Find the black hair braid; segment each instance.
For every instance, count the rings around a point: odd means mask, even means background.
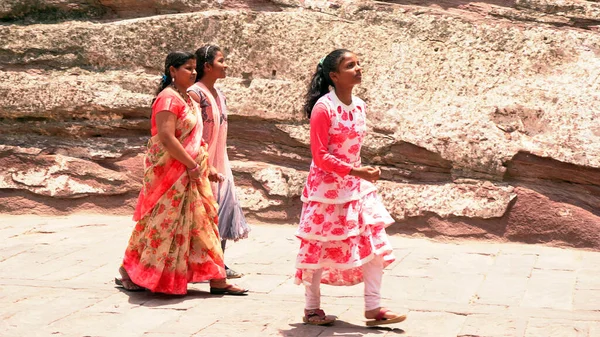
[[[157,95],[161,92],[173,82],[170,72],[170,67],[179,68],[191,59],[195,59],[196,57],[193,53],[179,51],[175,51],[168,54],[165,60],[164,74],[161,80],[158,88],[155,95]]]
[[[330,77],[329,73],[332,72],[337,71],[344,55],[351,51],[344,49],[336,49],[330,53],[323,59],[319,62],[310,82],[307,93],[305,95],[305,102],[303,108],[304,113],[310,118],[312,110],[317,101],[324,95],[328,93],[331,87],[334,87],[334,84]]]

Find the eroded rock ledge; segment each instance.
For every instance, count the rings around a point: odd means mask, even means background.
[[[381,196],[397,222],[390,231],[418,235],[521,241],[600,249],[600,97],[600,38],[594,30],[598,23],[598,2],[528,0],[483,2],[445,1],[418,1],[356,2],[275,0],[271,1],[154,1],[54,0],[28,2],[8,0],[0,6],[0,86],[0,212],[49,214],[85,211],[131,214],[140,187],[141,161],[149,128],[149,108],[166,53],[173,49],[193,49],[209,41],[223,46],[230,59],[229,77],[221,83],[231,109],[229,146],[239,194],[248,217],[256,221],[294,223],[301,209],[299,195],[311,160],[307,124],[300,111],[303,90],[318,58],[337,45],[358,51],[364,63],[365,81],[356,93],[367,102],[371,131],[362,151],[364,162],[382,167]]]

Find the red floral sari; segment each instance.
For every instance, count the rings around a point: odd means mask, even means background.
[[[193,103],[193,108],[189,107],[177,93],[168,87],[160,93],[152,107],[152,137],[149,141],[144,167],[144,180],[133,219],[137,221],[126,250],[123,265],[133,282],[154,292],[173,294],[185,294],[187,290],[187,283],[226,278],[217,224],[217,205],[212,193],[208,175],[208,157],[206,146],[202,141],[202,122],[197,104]],[[186,150],[199,165],[202,175],[199,181],[190,181],[184,165],[170,156],[161,143],[157,135],[154,118],[157,112],[168,111],[177,115],[176,136]]]

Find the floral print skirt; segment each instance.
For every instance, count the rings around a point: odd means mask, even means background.
[[[218,221],[216,205],[207,176],[207,169],[199,181],[190,181],[186,173],[162,196],[151,211],[136,224],[126,249],[123,265],[133,282],[154,292],[173,294],[187,294],[187,283],[216,279],[222,279],[226,277],[219,234],[217,226]],[[206,159],[202,162],[201,167],[206,168]]]
[[[394,222],[374,190],[360,199],[341,204],[329,204],[318,202],[312,202],[304,203],[299,227],[296,233],[301,242],[296,264],[295,284],[310,285],[314,271],[323,268],[321,283],[330,285],[349,286],[363,282],[362,266],[377,256],[383,257],[385,267],[394,261],[393,250],[384,229]]]

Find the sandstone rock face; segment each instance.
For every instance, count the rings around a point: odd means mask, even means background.
[[[359,1],[282,0],[224,1],[167,0],[127,1],[9,0],[0,4],[0,120],[0,211],[7,213],[57,213],[77,211],[132,212],[141,181],[141,163],[149,131],[149,109],[167,52],[176,49],[192,50],[208,42],[222,45],[229,59],[229,77],[220,83],[231,111],[229,144],[239,196],[251,220],[290,223],[297,221],[301,207],[299,197],[311,159],[306,118],[301,115],[302,95],[319,59],[334,48],[342,47],[356,51],[364,65],[363,83],[355,92],[367,102],[371,131],[362,152],[364,163],[381,166],[380,194],[397,222],[390,231],[418,235],[540,242],[600,249],[600,37],[596,31],[600,21],[597,2],[583,1],[531,0],[471,2],[455,0],[425,1],[400,0],[381,2]]]

